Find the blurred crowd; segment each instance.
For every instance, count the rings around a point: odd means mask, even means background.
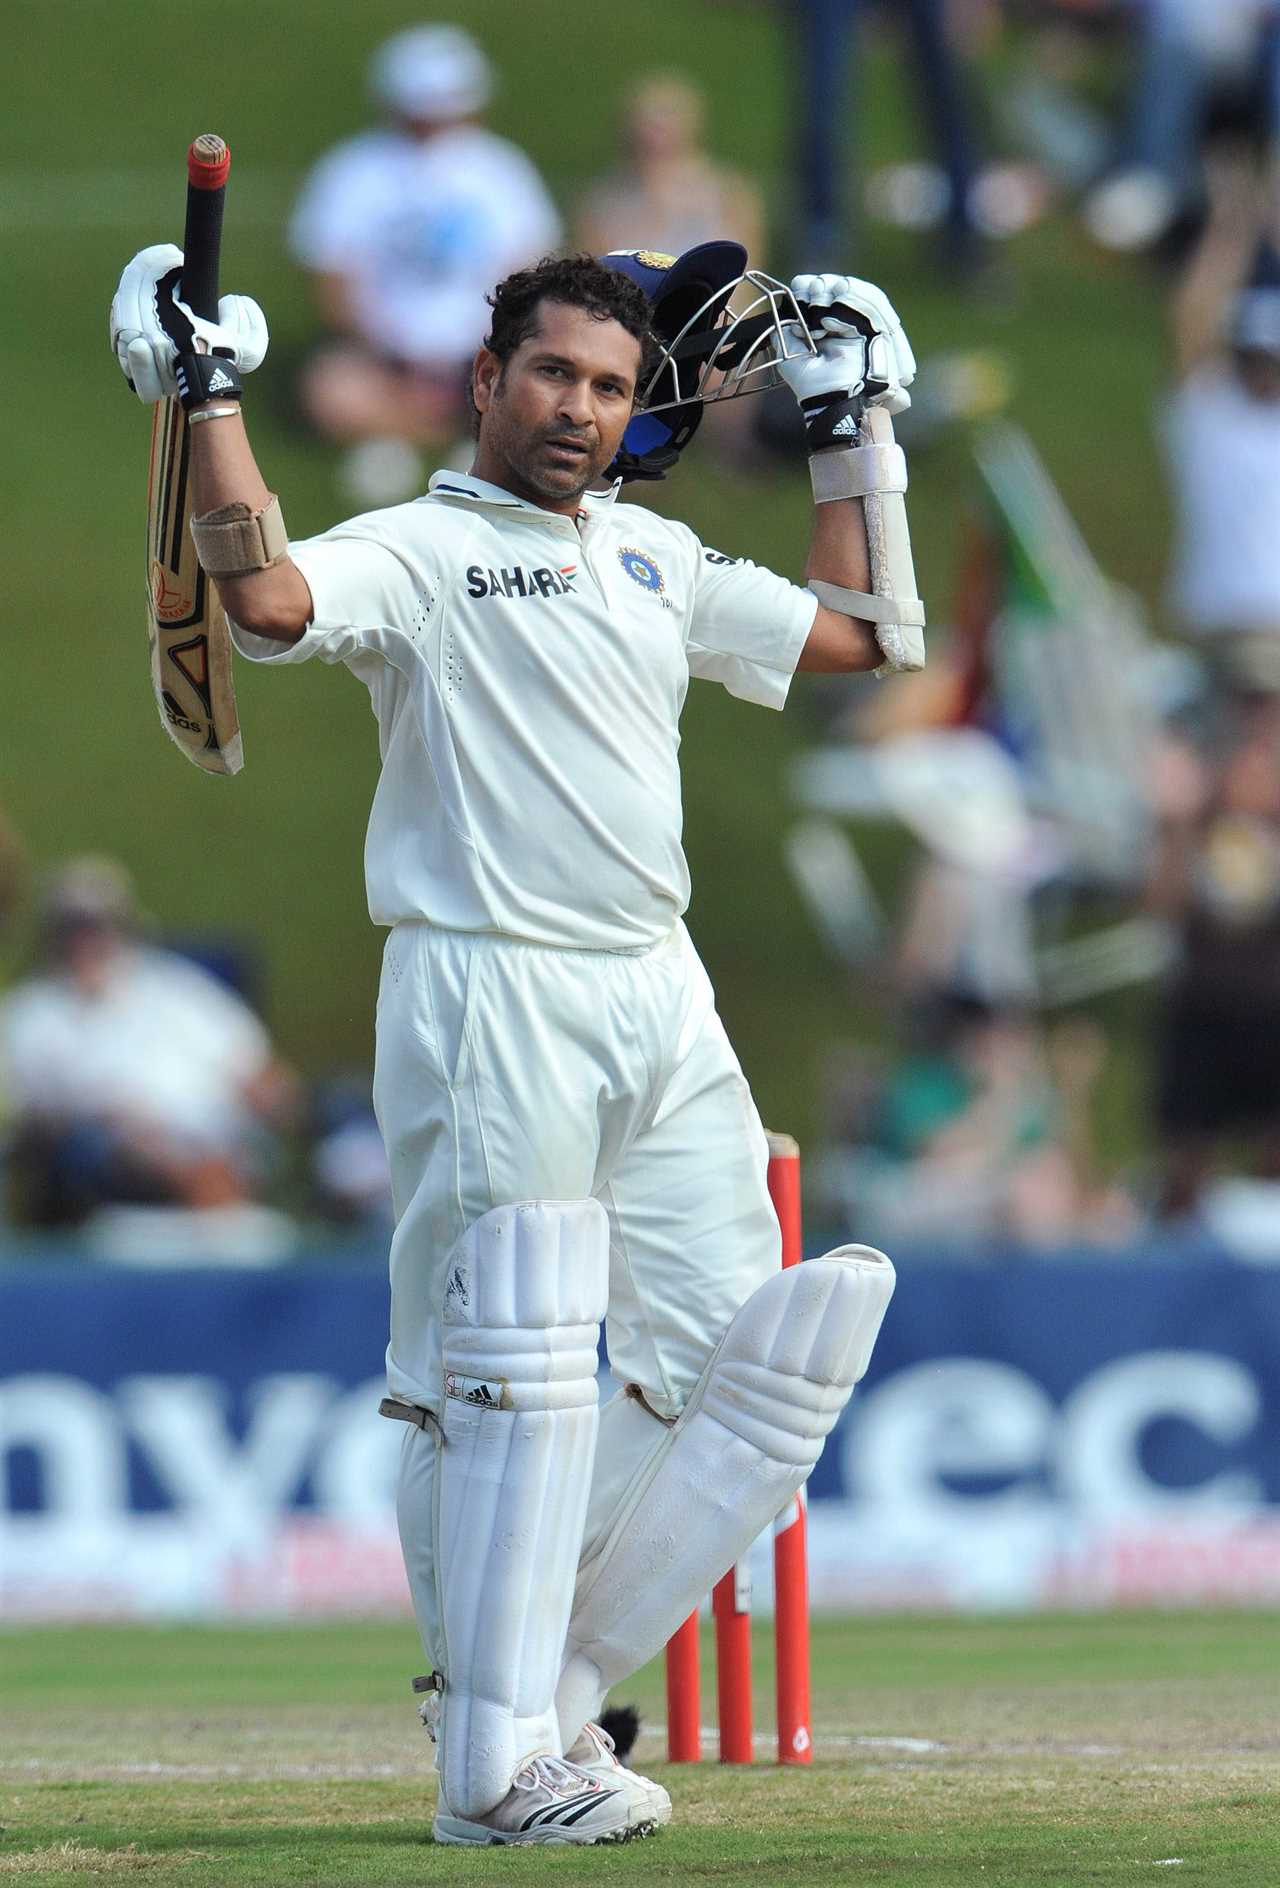
[[[275,1048],[262,1018],[259,970],[251,951],[236,938],[167,936],[140,908],[130,876],[118,859],[83,855],[57,864],[36,887],[36,927],[32,968],[0,997],[0,1089],[4,1186],[0,1226],[83,1233],[99,1254],[275,1259],[292,1248],[294,1216],[345,1223],[390,1224],[386,1167],[365,1081],[328,1081],[311,1093]]]
[[[488,125],[504,74],[461,25],[414,25],[375,49],[368,75],[373,123],[321,157],[303,183],[287,236],[312,293],[317,328],[297,388],[304,422],[333,448],[345,499],[375,506],[419,491],[427,464],[468,459],[467,367],[487,325],[486,291],[505,273],[557,248],[681,250],[732,236],[771,273],[837,265],[874,273],[876,225],[909,229],[959,293],[1001,293],[1022,230],[1053,214],[1154,285],[1167,314],[1167,388],[1150,423],[1161,439],[1174,524],[1166,600],[1154,623],[1096,565],[1034,441],[1007,420],[973,428],[973,524],[926,674],[857,693],[813,690],[813,743],[793,770],[786,852],[795,887],[831,950],[889,1021],[872,1048],[834,1031],[822,1083],[826,1145],[809,1167],[813,1210],[878,1241],[1124,1243],[1151,1225],[1197,1225],[1280,1253],[1280,5],[1269,0],[790,0],[778,10],[789,57],[792,157],[786,202],[770,204],[741,154],[716,150],[699,85],[682,70],[641,70],[618,95],[613,159],[559,204],[527,154]],[[164,916],[144,917],[123,864],[107,858],[33,863],[0,818],[0,923],[27,900],[38,913],[35,961],[0,994],[1,1226],[95,1229],[105,1248],[192,1214],[263,1253],[281,1230],[270,1216],[386,1229],[387,1179],[365,1076],[343,1074],[309,1090],[271,1044],[256,967],[241,945],[167,938]],[[917,149],[907,162],[874,164],[864,129],[866,47],[876,33],[908,75]],[[904,439],[1000,405],[999,373],[926,359]],[[747,474],[777,446],[767,399],[716,413],[697,446]],[[1118,992],[1141,1003],[1142,1065],[1119,1070],[1107,1023]],[[1115,1160],[1107,1127],[1117,1090],[1145,1126],[1142,1148]],[[910,869],[878,884],[875,826],[892,828]],[[717,0],[722,32],[752,0]]]
[[[900,165],[876,179],[867,201],[882,214],[923,229],[950,225],[949,258],[956,257],[957,193],[967,177],[968,240],[987,241],[1021,217],[1067,208],[1097,248],[1130,257],[1165,308],[1166,386],[1150,421],[1161,443],[1173,524],[1166,592],[1154,623],[1097,568],[1033,441],[1008,422],[974,435],[978,504],[956,585],[949,636],[924,678],[836,712],[793,776],[802,818],[788,839],[793,876],[828,938],[859,979],[873,978],[897,1024],[887,1043],[836,1047],[827,1077],[827,1145],[815,1183],[822,1209],[862,1235],[976,1245],[1130,1243],[1148,1227],[1192,1229],[1257,1257],[1280,1258],[1280,396],[1280,7],[1257,0],[1146,0],[1146,4],[1035,7],[1035,61],[1008,83],[996,117],[1018,141],[1019,188],[993,195],[997,167]],[[872,823],[896,825],[912,846],[908,882],[885,901],[854,842]],[[1107,1023],[1124,1005],[1141,1019],[1136,1066],[1120,1067]],[[1104,101],[1080,82],[1100,44],[1123,81]],[[1117,1161],[1108,1143],[1119,1089],[1141,1131]],[[1012,9],[966,8],[968,43],[1002,30]]]

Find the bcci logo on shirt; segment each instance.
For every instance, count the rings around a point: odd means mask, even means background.
[[[642,587],[658,596],[662,596],[665,588],[665,581],[661,571],[654,560],[647,554],[633,547],[621,547],[618,553],[619,559],[626,574]]]

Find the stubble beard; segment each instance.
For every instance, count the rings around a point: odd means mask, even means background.
[[[507,469],[506,482],[515,495],[533,500],[552,499],[564,504],[575,502],[597,483],[614,455],[610,452],[608,462],[600,448],[586,453],[580,468],[539,466],[536,455],[550,437],[543,431],[513,433],[501,426],[491,444]]]

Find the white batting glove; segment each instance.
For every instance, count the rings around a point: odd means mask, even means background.
[[[790,285],[817,353],[800,352],[777,367],[803,409],[811,452],[856,437],[857,415],[867,406],[879,406],[894,416],[910,407],[908,388],[916,373],[916,360],[896,312],[882,290],[864,280],[836,274],[795,276]]]
[[[135,255],[123,272],[111,306],[110,323],[111,344],[125,378],[145,404],[170,396],[188,397],[193,391],[179,370],[179,357],[217,354],[242,373],[253,371],[266,355],[269,339],[265,316],[255,300],[238,294],[221,297],[217,323],[196,316],[177,294],[183,255],[175,245],[161,244],[148,247]]]

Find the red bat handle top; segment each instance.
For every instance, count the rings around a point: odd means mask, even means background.
[[[202,134],[193,141],[188,152],[188,181],[193,188],[206,191],[221,189],[226,183],[230,168],[231,154],[226,141],[216,134]]]

